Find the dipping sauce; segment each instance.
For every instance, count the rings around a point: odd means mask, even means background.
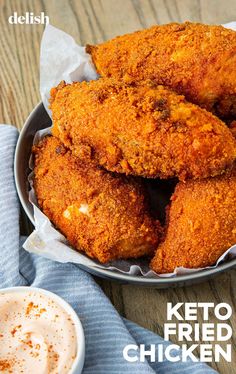
[[[30,291],[30,287],[28,291],[18,292],[0,293],[0,373],[29,374],[68,374],[77,353],[77,340],[75,326],[69,314],[55,301],[48,296],[36,291]]]

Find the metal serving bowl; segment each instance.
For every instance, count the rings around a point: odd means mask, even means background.
[[[49,127],[51,124],[51,120],[44,108],[43,104],[39,103],[34,109],[26,121],[18,139],[15,155],[14,170],[16,187],[22,205],[30,221],[34,224],[33,209],[28,197],[29,186],[28,177],[30,171],[28,166],[34,136],[37,131]],[[188,285],[206,280],[221,272],[236,266],[236,259],[220,264],[217,268],[205,270],[190,274],[178,276],[173,278],[145,278],[141,276],[132,276],[113,271],[85,266],[80,266],[85,270],[100,277],[119,281],[123,283],[131,283],[146,286],[154,286],[157,288],[164,288]]]

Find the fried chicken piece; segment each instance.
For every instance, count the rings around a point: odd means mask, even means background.
[[[152,27],[148,29],[117,37],[100,45],[86,47],[87,52],[90,53],[98,73],[103,76],[130,79],[134,81],[149,79],[155,80],[158,84],[162,84],[170,87],[179,93],[184,94],[187,100],[197,104],[223,118],[236,117],[236,32],[223,27],[186,22],[182,24],[175,23]]]
[[[58,139],[53,137],[47,137],[32,149],[35,157],[35,171],[34,185],[39,205],[42,210],[75,248],[86,252],[88,256],[95,258],[104,263],[110,260],[121,258],[134,258],[152,254],[158,239],[159,225],[158,221],[154,221],[149,214],[148,206],[144,190],[140,181],[106,172],[92,163],[86,163],[71,155],[70,151],[66,149]]]
[[[223,173],[225,169],[231,166],[236,156],[236,142],[226,125],[210,113],[193,104],[186,102],[183,97],[163,87],[150,84],[128,84],[108,78],[95,81],[67,84],[61,83],[58,87],[51,90],[51,105],[53,121],[53,127],[52,132],[70,149],[75,156],[84,157],[89,156],[109,171],[147,177],[158,177],[162,178],[177,177],[182,180],[189,178],[202,178]]]
[[[231,132],[236,140],[236,120],[233,120],[229,125],[229,127],[231,131]]]
[[[163,240],[159,246],[155,255],[151,262],[151,268],[158,273],[168,273],[173,272],[176,267],[199,268],[214,265],[220,256],[229,248],[236,243],[236,167],[229,173],[219,177],[196,181],[190,181],[178,184],[171,199],[166,226],[166,230]]]

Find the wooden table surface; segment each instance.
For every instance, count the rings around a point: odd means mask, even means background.
[[[21,16],[27,11],[33,11],[36,15],[43,11],[50,17],[50,23],[72,35],[80,44],[101,42],[117,35],[148,27],[156,23],[181,22],[186,20],[209,23],[224,23],[236,20],[236,0],[225,1],[217,0],[167,0],[73,0],[69,1],[61,0],[0,0],[0,7],[0,119],[0,123],[7,123],[12,124],[21,129],[26,118],[40,100],[39,89],[39,55],[41,38],[44,27],[43,25],[12,25],[8,24],[8,18],[15,11]],[[167,301],[178,302],[211,302],[218,303],[224,301],[229,303],[233,308],[234,312],[230,322],[235,332],[236,326],[236,301],[235,297],[236,277],[236,270],[231,270],[207,282],[197,285],[181,288],[161,290],[144,288],[131,285],[122,285],[101,279],[97,280],[119,312],[127,318],[162,335],[163,331],[163,325],[166,320],[166,305]],[[222,360],[219,364],[212,364],[219,372],[225,374],[236,373],[236,367]],[[235,336],[231,339],[233,354],[233,362],[236,363],[236,343]],[[213,315],[210,322],[217,322]],[[198,320],[202,322],[202,315]]]

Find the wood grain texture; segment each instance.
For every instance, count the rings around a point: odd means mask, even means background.
[[[80,44],[101,42],[117,35],[148,27],[156,23],[161,24],[176,21],[181,22],[187,20],[216,24],[229,22],[236,19],[236,0],[225,1],[217,0],[75,0],[0,0],[0,41],[1,45],[0,56],[0,123],[10,123],[21,129],[26,118],[40,99],[39,90],[39,68],[40,42],[44,25],[9,25],[8,18],[15,11],[21,16],[27,11],[32,11],[37,14],[43,11],[50,17],[50,22],[55,26],[71,34]],[[163,335],[163,326],[166,320],[166,304],[169,300],[173,302],[186,301],[212,302],[216,303],[224,301],[229,303],[235,310],[230,322],[235,332],[236,328],[236,301],[235,297],[236,279],[236,270],[232,270],[200,285],[165,290],[151,289],[128,285],[123,285],[99,279],[97,280],[118,311],[127,318],[159,334]],[[236,373],[235,367],[231,364],[223,362],[211,365],[223,374]],[[233,362],[236,363],[236,346],[235,335],[231,341],[233,349]],[[217,322],[212,314],[210,322]],[[199,314],[199,323],[203,317]]]

